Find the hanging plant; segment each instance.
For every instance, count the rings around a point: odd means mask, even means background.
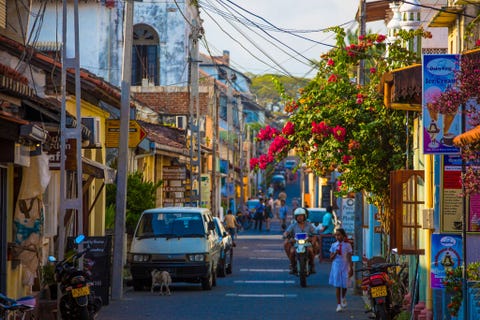
[[[454,269],[446,271],[446,275],[444,279],[443,283],[447,292],[452,294],[449,304],[447,305],[449,312],[451,316],[457,316],[463,300],[463,268],[464,267],[460,266]],[[466,275],[467,277],[467,281],[480,281],[480,262],[474,262],[467,265]]]

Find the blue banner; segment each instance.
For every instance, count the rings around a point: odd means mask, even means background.
[[[424,142],[424,154],[452,154],[459,153],[459,149],[453,145],[453,138],[461,133],[461,107],[460,105],[457,112],[447,113],[437,112],[428,107],[437,100],[440,95],[448,89],[455,87],[455,74],[460,68],[459,62],[460,56],[455,54],[427,54],[423,56],[422,70],[423,76],[423,96],[422,103]]]

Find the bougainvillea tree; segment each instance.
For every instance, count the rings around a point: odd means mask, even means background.
[[[286,97],[285,111],[289,114],[289,118],[282,130],[273,130],[268,127],[262,130],[257,138],[264,141],[268,139],[272,141],[268,154],[252,160],[251,169],[260,169],[270,161],[278,160],[284,157],[290,149],[295,149],[296,154],[317,176],[326,176],[335,169],[341,173],[336,190],[339,196],[351,192],[365,192],[368,196],[368,200],[381,208],[388,208],[389,192],[389,173],[393,170],[405,168],[407,133],[405,112],[386,108],[383,101],[383,95],[379,89],[382,74],[393,67],[411,64],[417,58],[402,48],[399,41],[389,45],[387,57],[386,52],[385,36],[380,34],[371,34],[359,37],[357,43],[345,44],[345,31],[337,26],[329,30],[336,32],[336,46],[321,58],[318,64],[319,70],[316,77],[299,93],[299,98]],[[360,85],[356,84],[354,71],[362,58],[371,66],[367,71],[368,84]],[[420,30],[404,34],[409,37],[415,37],[414,33],[426,35]]]

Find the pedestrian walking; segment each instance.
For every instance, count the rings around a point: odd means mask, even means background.
[[[282,231],[286,231],[285,230],[287,226],[286,221],[288,213],[288,209],[286,205],[286,201],[283,199],[280,200],[279,217],[281,221],[281,225]]]
[[[224,219],[224,223],[227,230],[231,236],[232,238],[234,248],[236,245],[235,240],[236,230],[238,229],[236,228],[241,226],[238,222],[235,216],[233,215],[232,210],[228,209],[227,214]]]
[[[266,229],[266,231],[270,231],[270,222],[273,217],[273,199],[271,196],[265,204],[264,217],[264,218]]]
[[[351,257],[352,255],[352,246],[348,241],[346,233],[343,228],[340,228],[335,231],[336,242],[331,245],[330,252],[330,259],[332,259],[331,271],[329,278],[329,284],[336,288],[337,307],[335,312],[342,312],[347,306],[346,294],[348,285],[349,278],[353,276],[353,265]]]
[[[254,229],[257,230],[262,231],[262,224],[263,224],[265,208],[264,201],[263,199],[260,199],[260,202],[257,206],[255,210],[255,214],[254,216],[255,222]]]

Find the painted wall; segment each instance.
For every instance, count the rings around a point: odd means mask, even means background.
[[[90,1],[86,3],[79,1],[79,36],[80,66],[101,77],[106,81],[120,87],[123,51],[123,8],[124,2],[117,1],[114,8],[108,8],[100,2]],[[178,9],[174,1],[153,1],[149,2],[134,2],[134,24],[144,23],[154,28],[160,39],[159,47],[160,59],[160,85],[186,85],[188,77],[188,42],[190,31],[189,25],[184,18],[191,21],[192,14],[190,9],[185,9],[186,3],[179,3],[180,9]],[[35,26],[33,20],[29,22],[28,28],[31,40],[30,44],[62,41],[62,5],[55,2],[48,2],[44,15],[43,23]],[[74,57],[75,48],[74,44],[73,5],[69,4],[67,18],[72,21],[67,22],[67,57]],[[40,2],[32,2],[32,12],[39,12]]]

